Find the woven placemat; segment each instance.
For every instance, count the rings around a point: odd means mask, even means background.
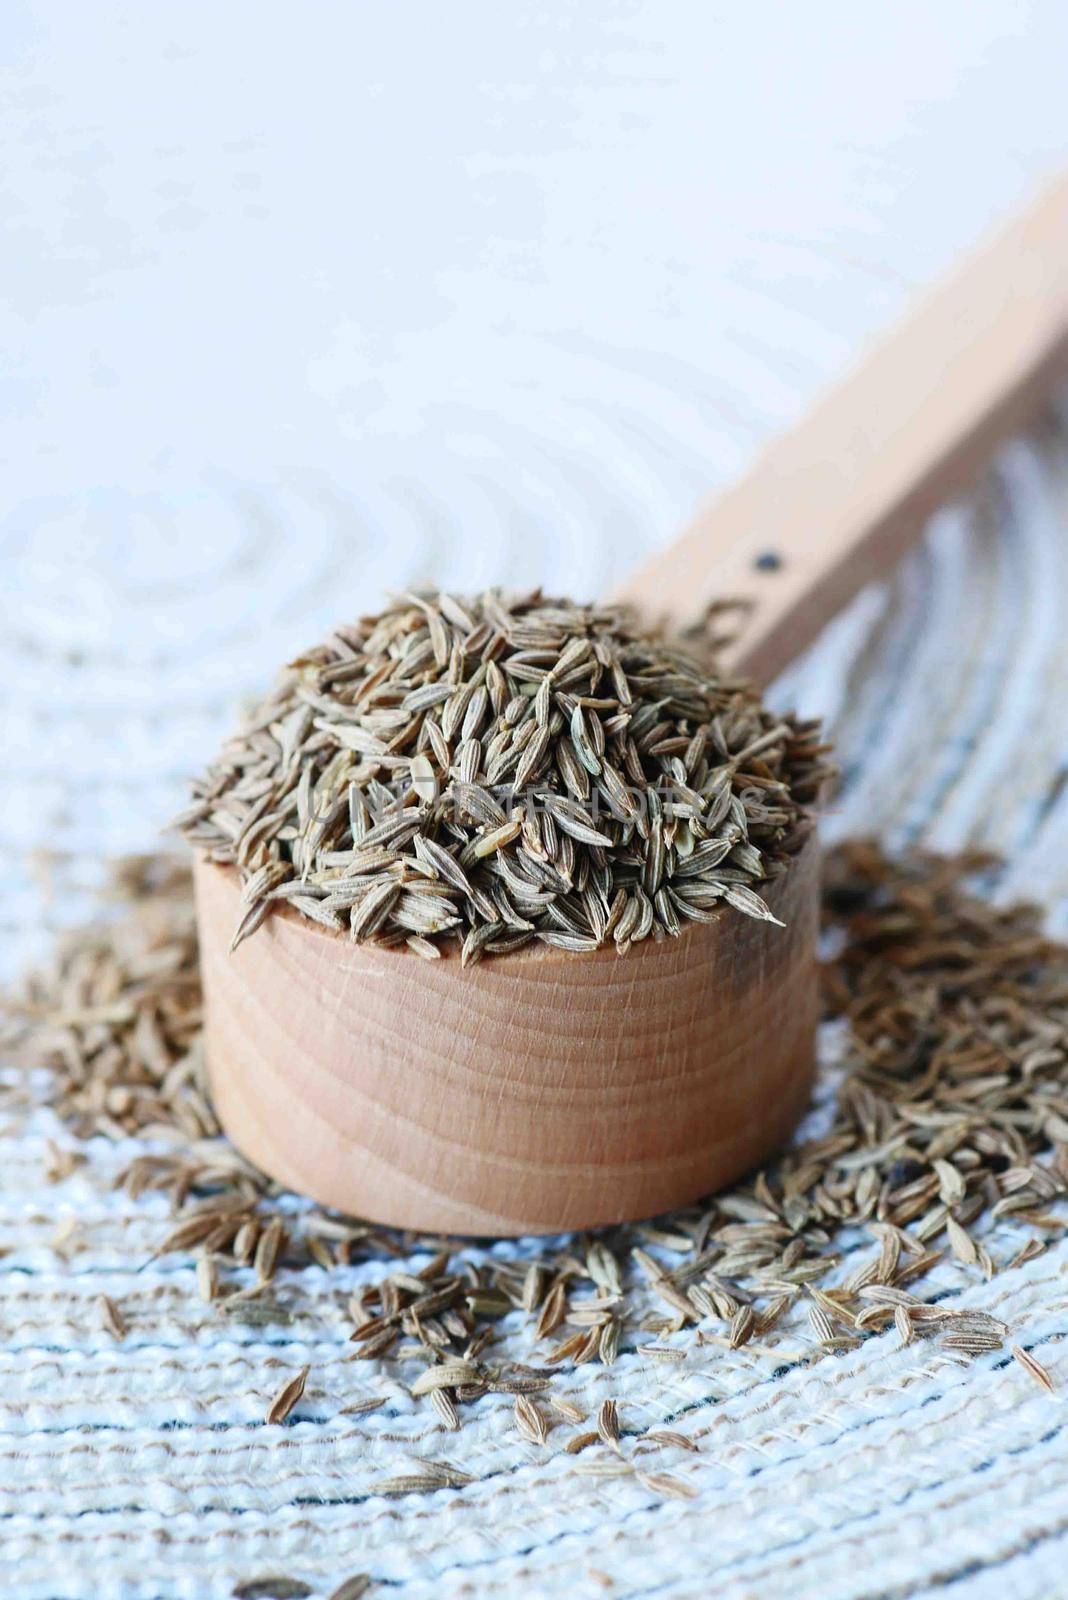
[[[514,1430],[511,1396],[489,1395],[465,1409],[462,1431],[448,1436],[389,1363],[353,1362],[347,1295],[389,1268],[385,1262],[283,1275],[280,1319],[267,1325],[229,1321],[197,1299],[192,1261],[150,1258],[164,1228],[165,1201],[116,1193],[114,1177],[145,1144],[94,1142],[70,1177],[48,1182],[54,1147],[73,1144],[32,1085],[32,1107],[10,1069],[0,1132],[0,1541],[0,1591],[31,1600],[217,1600],[263,1573],[289,1574],[323,1598],[349,1573],[369,1572],[379,1592],[438,1600],[461,1596],[796,1596],[863,1600],[940,1592],[1047,1600],[1061,1592],[1068,1563],[1068,1463],[1062,1394],[1068,1392],[1068,1248],[1060,1245],[988,1284],[952,1260],[936,1267],[932,1292],[1000,1315],[1051,1373],[1058,1392],[1048,1396],[1002,1351],[965,1364],[925,1345],[900,1349],[893,1330],[844,1355],[807,1354],[797,1365],[679,1341],[678,1359],[652,1360],[625,1337],[617,1365],[561,1372],[553,1391],[592,1414],[607,1395],[617,1399],[624,1440],[657,1424],[687,1433],[700,1451],[665,1450],[662,1466],[693,1498],[664,1497],[635,1479],[594,1476],[563,1449],[569,1429],[533,1446]],[[876,831],[891,844],[990,845],[1006,857],[993,892],[1044,900],[1056,930],[1068,926],[1068,431],[1055,418],[1010,451],[973,503],[944,513],[890,588],[861,597],[775,695],[831,714],[845,778],[825,828],[829,838]],[[470,1484],[392,1499],[375,1492],[377,1481],[444,1457],[463,1466]],[[285,1427],[264,1425],[267,1400],[306,1363],[307,1392]],[[101,1327],[97,1301],[102,1292],[121,1304],[130,1329],[120,1345]],[[998,1261],[1008,1260],[1025,1237],[1008,1219],[982,1236]],[[501,1355],[531,1360],[530,1334],[504,1322]],[[162,743],[175,744],[191,711],[160,712]],[[21,883],[18,914],[38,918],[42,901]],[[386,1402],[371,1415],[345,1412],[369,1396]],[[535,1248],[523,1242],[482,1248],[513,1256]],[[844,1271],[869,1240],[847,1244]]]

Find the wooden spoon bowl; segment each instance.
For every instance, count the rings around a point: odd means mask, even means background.
[[[457,956],[427,963],[409,953],[355,944],[283,909],[230,956],[241,891],[234,872],[198,861],[196,879],[206,1008],[205,1042],[216,1110],[233,1143],[269,1175],[325,1204],[372,1220],[422,1231],[503,1235],[560,1231],[651,1215],[693,1200],[741,1175],[783,1142],[808,1100],[814,1068],[817,986],[818,849],[810,837],[785,875],[768,885],[767,901],[785,928],[726,909],[716,920],[618,957],[612,949],[581,956],[542,947],[462,968]]]
[[[208,1060],[220,1119],[236,1145],[268,1173],[325,1203],[382,1222],[425,1230],[503,1234],[592,1226],[664,1211],[722,1185],[764,1157],[785,1137],[806,1103],[813,1071],[816,992],[817,850],[811,840],[766,895],[785,930],[730,912],[673,940],[643,943],[622,961],[611,951],[579,956],[547,949],[489,960],[473,968],[351,944],[288,912],[278,912],[230,958],[228,948],[240,903],[235,876],[203,862],[197,868]],[[746,626],[725,664],[765,681],[790,661],[858,587],[885,573],[943,499],[973,478],[995,444],[1037,407],[1068,362],[1068,183],[1064,178],[941,286],[799,425],[770,446],[748,474],[632,580],[621,596],[680,632],[704,626],[710,602],[728,595],[750,602]]]

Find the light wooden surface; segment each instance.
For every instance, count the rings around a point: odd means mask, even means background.
[[[1068,180],[1065,176],[971,257],[913,311],[853,373],[792,429],[765,450],[742,480],[699,513],[688,533],[649,561],[624,587],[620,595],[680,632],[699,623],[710,602],[730,595],[753,603],[730,659],[740,670],[766,683],[801,653],[829,619],[865,584],[886,574],[940,504],[974,477],[995,446],[1022,423],[1068,364]]]
[[[398,1226],[472,1234],[510,1235],[596,1225],[649,1215],[694,1199],[740,1175],[783,1141],[807,1102],[813,1073],[816,1006],[817,847],[813,837],[767,896],[785,929],[728,912],[718,921],[618,958],[612,950],[581,956],[543,949],[462,969],[457,957],[426,964],[407,953],[358,946],[287,913],[275,916],[232,956],[226,953],[238,912],[239,884],[231,872],[200,862],[196,869],[206,1007],[206,1043],[216,1109],[231,1139],[248,1157],[289,1186],[345,1211]]]

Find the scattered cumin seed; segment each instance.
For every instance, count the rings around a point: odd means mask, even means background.
[[[555,1396],[549,1395],[547,1402],[548,1406],[565,1419],[577,1425],[585,1420],[586,1414],[580,1407],[569,1401]]]
[[[894,1320],[902,1348],[909,1345],[915,1340],[915,1329],[907,1308],[900,1305],[894,1309]]]
[[[976,1328],[959,1329],[952,1330],[944,1334],[941,1342],[944,1349],[954,1351],[970,1358],[974,1358],[1002,1349],[1003,1339],[996,1331]]]
[[[285,1229],[280,1217],[276,1216],[270,1220],[260,1236],[254,1253],[253,1264],[259,1280],[265,1283],[270,1281],[274,1276],[279,1256],[285,1242]]]
[[[731,1320],[729,1335],[729,1344],[732,1349],[736,1349],[747,1343],[754,1330],[754,1313],[751,1305],[745,1304],[740,1307]],[[826,1319],[817,1307],[813,1307],[812,1312],[823,1317],[825,1323]]]
[[[430,1398],[432,1405],[439,1416],[445,1431],[456,1432],[460,1426],[459,1414],[455,1402],[450,1394],[446,1389],[439,1388],[432,1391]]]
[[[389,1496],[397,1496],[412,1493],[433,1492],[446,1486],[439,1477],[428,1474],[410,1474],[396,1476],[379,1481],[371,1485],[371,1492]]]
[[[237,1585],[233,1591],[234,1600],[302,1600],[313,1593],[312,1586],[298,1579],[281,1575],[265,1575]]]
[[[452,1388],[474,1381],[478,1378],[480,1370],[476,1363],[462,1360],[449,1360],[427,1369],[411,1386],[412,1397],[418,1397],[437,1389]]]
[[[666,1429],[652,1429],[642,1436],[644,1441],[661,1445],[666,1447],[682,1449],[695,1454],[700,1450],[698,1444],[691,1438],[675,1431]]]
[[[352,1578],[348,1578],[329,1593],[329,1600],[362,1600],[371,1585],[371,1573],[353,1573]]]
[[[586,1430],[572,1436],[564,1447],[566,1454],[577,1454],[590,1445],[598,1443],[601,1439],[599,1432],[592,1430]]]
[[[265,1419],[268,1424],[283,1423],[301,1398],[303,1394],[310,1367],[305,1365],[294,1377],[286,1382],[272,1400],[267,1410]]]
[[[359,1573],[350,1577],[337,1586],[331,1593],[327,1600],[361,1600],[370,1588],[372,1580],[369,1574]]]
[[[197,1261],[196,1275],[198,1292],[202,1301],[209,1302],[215,1299],[218,1287],[218,1278],[216,1262],[214,1256],[203,1256]]]
[[[373,1492],[389,1495],[430,1492],[449,1487],[462,1487],[473,1482],[471,1475],[449,1462],[420,1460],[418,1464],[421,1470],[410,1474],[393,1476],[372,1485]]]
[[[817,1342],[824,1344],[831,1344],[836,1340],[834,1330],[826,1311],[819,1304],[812,1304],[808,1310],[808,1319]]]
[[[1032,1238],[1027,1241],[1014,1255],[1006,1265],[1005,1270],[1009,1271],[1031,1260],[1044,1253],[1046,1247],[1042,1240]]]
[[[128,1330],[128,1325],[121,1311],[114,1301],[107,1294],[101,1294],[97,1301],[104,1327],[113,1337],[117,1342],[121,1342],[125,1337]]]
[[[643,1486],[655,1493],[666,1497],[689,1500],[696,1499],[698,1491],[694,1486],[666,1473],[657,1473],[649,1474],[638,1472],[636,1476]]]
[[[648,1356],[656,1360],[682,1364],[686,1359],[685,1351],[677,1347],[655,1344],[646,1344],[638,1347],[638,1353]]]
[[[608,1480],[634,1476],[634,1469],[627,1461],[613,1456],[608,1458],[594,1458],[587,1461],[576,1461],[573,1471],[579,1475]]]
[[[548,1430],[545,1418],[535,1403],[526,1396],[520,1395],[515,1399],[514,1414],[515,1427],[522,1437],[536,1445],[542,1445],[546,1442]]]
[[[976,1243],[956,1219],[950,1213],[946,1218],[946,1231],[954,1254],[963,1264],[974,1265],[978,1260]]]
[[[606,1398],[599,1408],[597,1419],[597,1431],[602,1441],[609,1447],[619,1453],[621,1449],[620,1442],[620,1433],[617,1401],[612,1398]]]
[[[1022,1347],[1014,1344],[1011,1348],[1011,1354],[1018,1364],[1039,1384],[1050,1393],[1054,1392],[1055,1388],[1052,1378],[1047,1370],[1032,1354]]]
[[[340,1415],[362,1416],[376,1411],[387,1403],[384,1397],[361,1400],[340,1408]]]

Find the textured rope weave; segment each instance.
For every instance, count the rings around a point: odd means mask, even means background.
[[[695,1490],[694,1500],[663,1499],[633,1478],[597,1480],[561,1449],[571,1430],[559,1427],[539,1449],[514,1432],[510,1396],[488,1396],[465,1410],[460,1434],[446,1434],[388,1364],[353,1363],[344,1304],[352,1287],[385,1269],[370,1262],[325,1275],[313,1268],[283,1279],[287,1321],[266,1328],[227,1322],[197,1299],[192,1265],[172,1257],[143,1267],[163,1231],[164,1201],[116,1194],[113,1177],[144,1145],[94,1142],[83,1165],[59,1185],[44,1182],[47,1140],[71,1141],[42,1105],[7,1113],[0,1134],[0,1497],[1,1591],[30,1600],[151,1600],[160,1595],[215,1600],[261,1572],[288,1572],[322,1596],[353,1570],[410,1600],[488,1595],[820,1596],[822,1600],[884,1600],[933,1592],[1043,1600],[1062,1593],[1068,1553],[1068,1444],[1062,1395],[1068,1391],[1068,1249],[1061,1245],[986,1285],[951,1260],[937,1266],[930,1293],[1000,1315],[1051,1372],[1060,1392],[1049,1397],[1002,1351],[965,1366],[927,1344],[900,1349],[893,1329],[850,1353],[784,1367],[746,1350],[727,1352],[679,1340],[680,1362],[657,1362],[625,1348],[616,1366],[561,1372],[554,1390],[592,1414],[606,1395],[617,1397],[625,1439],[658,1424],[689,1434],[700,1452],[664,1451],[645,1460]],[[779,701],[832,712],[846,780],[825,827],[829,838],[876,830],[892,843],[991,844],[1007,857],[994,893],[1045,899],[1055,929],[1068,928],[1068,433],[1056,418],[1009,452],[976,501],[938,517],[924,546],[885,591],[863,595],[776,691]],[[423,1459],[455,1461],[473,1476],[470,1486],[386,1500],[372,1486]],[[305,1362],[312,1368],[304,1399],[285,1428],[264,1425],[266,1401]],[[120,1346],[101,1330],[95,1299],[104,1292],[121,1304],[130,1331]],[[81,1245],[64,1264],[50,1243],[65,1214],[79,1216]],[[1026,1237],[1008,1218],[985,1238],[1003,1261]],[[504,1323],[506,1355],[530,1360],[530,1336]],[[345,1416],[343,1408],[371,1395],[387,1402],[372,1415]],[[781,1345],[807,1349],[801,1327]]]

